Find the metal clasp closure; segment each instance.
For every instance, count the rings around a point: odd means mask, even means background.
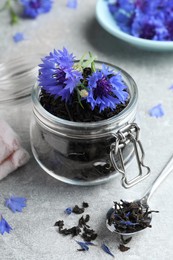
[[[122,174],[122,185],[126,188],[130,188],[144,179],[148,176],[150,172],[150,168],[148,166],[144,165],[144,162],[143,162],[145,154],[141,143],[139,139],[139,133],[140,129],[137,124],[133,123],[127,125],[116,133],[112,135],[115,137],[115,142],[111,144],[110,151],[110,158],[113,166],[116,170]],[[137,176],[130,180],[127,179],[125,169],[124,161],[122,151],[130,142],[132,144],[134,148],[134,152],[138,167],[138,171],[139,173]],[[143,172],[145,167],[145,169],[146,173]]]

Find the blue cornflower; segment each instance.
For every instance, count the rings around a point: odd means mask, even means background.
[[[98,70],[92,74],[92,75],[87,78],[88,82],[88,91],[87,102],[91,104],[92,111],[97,105],[99,108],[101,113],[105,108],[115,109],[118,104],[123,103],[127,100],[129,96],[126,90],[127,88],[122,79],[120,72],[115,75],[112,75],[113,72],[111,71],[103,65],[102,70]]]
[[[77,85],[79,85],[82,78],[82,73],[79,71],[74,69],[73,66],[74,62],[74,58],[73,54],[69,54],[65,47],[62,52],[61,50],[57,51],[55,50],[43,59],[42,58],[43,63],[38,66],[40,67],[39,74],[39,85],[48,93],[55,96],[55,98],[61,96],[62,100],[68,101],[70,97]]]
[[[0,232],[2,235],[6,232],[9,233],[11,229],[12,230],[11,226],[7,223],[7,222],[2,216],[1,214],[0,227]]]
[[[132,26],[132,30],[131,32],[134,36],[146,39],[155,40],[163,40],[170,36],[169,35],[167,28],[165,26],[161,14],[159,17],[157,14],[157,17],[149,14],[144,14],[140,10],[136,11],[136,16]]]
[[[49,12],[51,10],[53,1],[51,0],[20,0],[20,2],[23,7],[23,15],[26,17],[32,18],[36,18],[40,14]]]

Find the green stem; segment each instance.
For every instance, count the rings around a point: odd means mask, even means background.
[[[91,63],[91,68],[92,72],[95,72],[96,71],[95,64],[95,56],[93,60]],[[90,58],[93,58],[92,54],[90,53],[92,52],[89,52]]]
[[[84,53],[84,54],[81,58],[79,62],[80,65],[82,66],[85,56],[86,58],[87,53]]]
[[[12,24],[16,24],[18,21],[18,17],[12,6],[12,1],[10,0],[6,0],[5,4],[4,5],[0,10],[0,12],[6,10],[8,10],[10,14],[11,21],[9,22]],[[15,0],[14,1],[17,3],[17,1]]]
[[[10,7],[9,12],[10,10],[10,15],[11,19],[10,23],[13,25],[17,23],[18,21],[19,20],[17,15],[12,7]]]

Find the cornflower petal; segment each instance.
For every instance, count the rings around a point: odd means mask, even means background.
[[[68,215],[70,215],[72,213],[72,209],[73,208],[69,207],[65,209],[65,213]]]
[[[2,235],[6,232],[9,233],[12,229],[12,228],[8,223],[3,217],[1,214],[0,227],[0,232]]]
[[[7,206],[13,213],[18,212],[22,212],[22,210],[25,206],[26,208],[26,198],[18,197],[11,196],[10,198],[6,199],[5,200],[5,206]]]
[[[153,107],[149,110],[149,114],[151,117],[155,117],[158,118],[164,116],[164,112],[163,108],[161,104],[159,104]]]
[[[60,64],[58,65],[64,68],[69,67],[71,67],[74,63],[75,56],[73,56],[72,52],[70,55],[68,52],[66,48],[64,46],[63,51],[59,50],[58,53],[55,49],[54,52],[54,53],[57,57],[57,62]]]
[[[134,226],[140,224],[138,223],[134,223],[130,221],[125,221],[123,220],[119,222],[123,225],[132,226]]]
[[[105,252],[113,257],[114,257],[114,256],[108,247],[109,246],[107,246],[104,244],[102,244],[101,247],[103,250]]]
[[[76,0],[67,0],[67,7],[71,8],[76,9],[78,5],[78,1]]]
[[[13,35],[13,40],[16,44],[17,43],[24,40],[25,39],[23,33],[17,32],[17,33]]]
[[[110,75],[114,73],[113,69],[111,70],[108,65],[107,67],[105,64],[102,64],[102,73],[106,76]]]
[[[88,243],[77,241],[76,241],[80,246],[83,251],[88,251],[89,250]]]
[[[168,88],[171,90],[173,90],[173,85],[172,85]]]

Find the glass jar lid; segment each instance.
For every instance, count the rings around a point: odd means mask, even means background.
[[[0,105],[4,105],[6,104],[10,105],[22,102],[28,100],[29,100],[31,92],[32,86],[33,86],[36,79],[38,72],[38,70],[37,66],[40,61],[40,58],[42,55],[35,54],[37,55],[35,55],[19,56],[3,63],[0,63]]]

